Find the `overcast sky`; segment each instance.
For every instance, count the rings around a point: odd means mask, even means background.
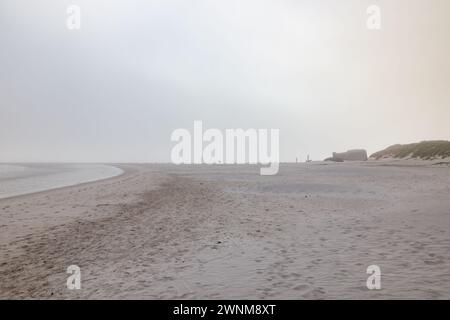
[[[407,143],[432,139],[450,139],[450,0],[388,0],[384,1],[336,0],[181,0],[177,1],[105,0],[68,1],[60,0],[0,0],[0,161],[78,161],[113,162],[132,161],[147,162],[170,161],[171,133],[176,128],[192,129],[194,120],[202,120],[206,128],[280,128],[281,161],[293,161],[297,155],[302,161],[309,153],[313,159],[323,159],[333,152],[363,147],[371,153],[395,143]],[[368,30],[366,8],[374,3],[381,8],[381,31]],[[81,30],[68,30],[66,9],[71,3],[81,7]]]

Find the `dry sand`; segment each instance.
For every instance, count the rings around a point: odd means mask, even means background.
[[[165,299],[213,298],[238,299],[388,299],[401,298],[450,299],[450,170],[448,166],[408,165],[368,162],[332,164],[317,163],[281,165],[279,174],[275,176],[259,176],[259,166],[185,166],[159,165],[120,165],[125,174],[111,179],[13,198],[0,200],[0,298],[80,298],[99,299],[122,298]],[[367,290],[366,285],[366,267],[373,264],[380,266],[382,274],[382,290]],[[66,268],[73,263],[81,267],[81,290],[68,290],[66,286]]]

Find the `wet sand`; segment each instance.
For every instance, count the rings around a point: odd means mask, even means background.
[[[383,164],[368,163],[334,164],[282,164],[277,176],[259,176],[259,166],[184,166],[162,165],[120,165],[125,174],[110,179],[23,196],[0,200],[0,299],[22,298],[107,299],[113,298],[162,299],[317,299],[450,299],[450,170],[448,166]],[[373,263],[381,267],[381,290],[367,290],[366,285],[366,268]],[[81,290],[67,290],[67,267],[73,263],[81,268]]]

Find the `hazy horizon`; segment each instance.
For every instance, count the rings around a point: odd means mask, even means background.
[[[203,121],[205,128],[273,128],[280,129],[280,158],[282,162],[304,161],[308,153],[313,160],[321,160],[336,152],[364,148],[370,154],[397,143],[405,144],[427,140],[449,140],[450,99],[450,22],[447,18],[450,7],[449,0],[344,1],[339,3],[330,0],[310,1],[163,1],[66,1],[46,0],[38,2],[3,0],[0,5],[0,162],[69,162],[73,163],[170,162],[171,134],[177,127],[192,130],[195,119]],[[67,6],[75,4],[81,8],[81,30],[67,30]],[[381,30],[368,30],[366,8],[373,4],[381,8]]]

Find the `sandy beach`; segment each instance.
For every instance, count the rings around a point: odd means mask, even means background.
[[[125,173],[110,179],[0,200],[0,298],[62,299],[202,299],[450,299],[450,171],[448,166],[367,163],[338,163],[281,164],[278,176],[259,176],[259,166],[228,166],[118,165]],[[382,275],[382,290],[368,290],[366,286],[366,267],[374,264],[380,266]],[[81,268],[81,290],[67,290],[67,267],[74,264]]]

